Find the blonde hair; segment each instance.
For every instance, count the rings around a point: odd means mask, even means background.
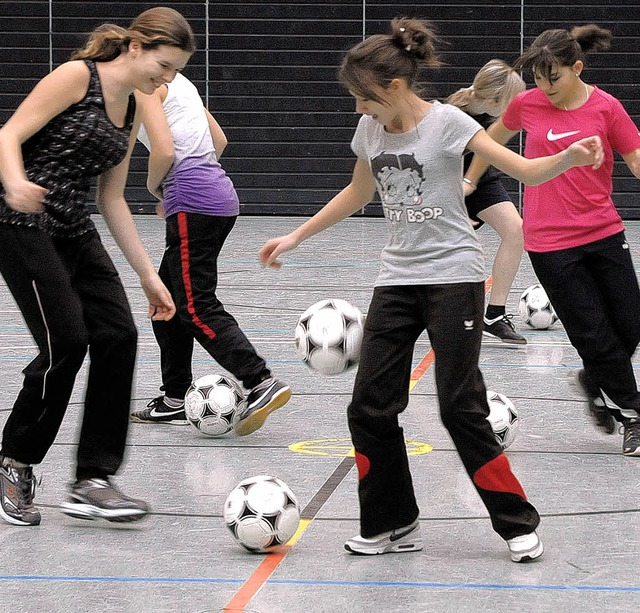
[[[440,65],[435,47],[441,42],[428,22],[419,19],[397,18],[391,21],[391,33],[372,35],[350,49],[343,60],[338,75],[339,80],[347,89],[362,97],[384,103],[375,88],[386,88],[394,78],[403,78],[409,87],[413,89],[420,71],[424,67]]]
[[[162,45],[173,46],[193,54],[196,48],[195,37],[190,26],[184,17],[173,9],[166,7],[156,7],[143,12],[132,22],[128,29],[109,23],[101,25],[91,33],[85,45],[72,54],[71,60],[90,59],[100,61],[109,61],[114,59],[126,50],[131,41],[139,41],[144,49],[154,49]]]
[[[459,89],[447,98],[446,102],[464,110],[468,107],[473,96],[476,100],[495,100],[503,110],[516,95],[526,89],[526,84],[520,75],[504,61],[497,59],[492,59],[477,72],[471,87]]]

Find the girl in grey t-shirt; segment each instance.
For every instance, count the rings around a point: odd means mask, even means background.
[[[291,233],[268,241],[259,252],[262,264],[279,268],[278,256],[365,206],[378,190],[389,229],[389,239],[383,251],[381,268],[367,316],[361,358],[347,415],[359,473],[360,534],[345,542],[346,550],[360,555],[422,550],[417,507],[406,452],[405,438],[397,418],[407,405],[414,344],[425,328],[436,356],[435,373],[441,417],[474,484],[489,513],[494,530],[506,540],[512,561],[518,562],[540,557],[544,549],[536,531],[540,518],[535,508],[529,503],[486,418],[489,413],[484,382],[478,365],[483,326],[484,296],[484,267],[481,249],[469,221],[463,199],[462,156],[465,148],[482,155],[496,167],[527,183],[543,183],[575,165],[600,165],[603,151],[598,136],[585,139],[554,156],[529,161],[494,142],[474,120],[455,107],[424,101],[412,87],[422,65],[437,66],[434,44],[438,40],[425,22],[412,19],[392,20],[390,35],[373,35],[348,51],[340,70],[340,79],[356,100],[356,111],[362,114],[352,145],[357,158],[351,182],[318,213]]]

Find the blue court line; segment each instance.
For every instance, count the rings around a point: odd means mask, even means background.
[[[590,586],[511,584],[455,583],[435,582],[363,581],[297,580],[273,579],[266,582],[270,585],[342,586],[347,587],[392,587],[446,589],[454,588],[472,590],[482,589],[517,590],[591,592],[612,592],[633,593],[640,592],[640,586]],[[107,576],[103,577],[61,576],[5,575],[0,577],[0,581],[45,581],[68,582],[112,582],[135,583],[163,583],[240,584],[244,583],[245,579],[199,578],[133,577],[123,577]]]

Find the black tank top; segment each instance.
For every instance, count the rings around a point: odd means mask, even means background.
[[[44,212],[39,214],[29,214],[16,211],[7,206],[4,199],[4,189],[0,188],[0,222],[41,228],[48,234],[58,237],[76,237],[95,228],[85,202],[92,185],[92,179],[120,163],[126,155],[135,111],[135,97],[130,94],[124,127],[120,128],[114,125],[107,115],[99,76],[94,61],[84,60],[90,71],[89,87],[84,98],[63,111],[23,144],[22,151],[26,173],[29,180],[49,190],[44,200]]]

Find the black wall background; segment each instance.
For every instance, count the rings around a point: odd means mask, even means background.
[[[306,215],[316,211],[348,182],[354,160],[349,145],[357,119],[352,98],[336,82],[336,71],[344,51],[367,35],[387,31],[388,23],[393,16],[417,16],[431,20],[449,44],[442,49],[445,67],[425,73],[428,97],[441,98],[470,83],[477,69],[494,56],[510,62],[544,29],[596,22],[615,34],[611,51],[589,55],[585,81],[598,85],[620,99],[634,120],[640,126],[640,45],[640,7],[637,0],[599,1],[564,1],[560,7],[553,1],[510,0],[503,2],[468,2],[457,0],[434,2],[397,2],[374,0],[218,1],[214,0],[163,2],[183,13],[190,21],[198,39],[198,49],[184,73],[197,84],[208,107],[226,131],[230,143],[221,161],[238,189],[243,214]],[[93,28],[106,21],[126,26],[136,14],[159,3],[118,1],[110,2],[43,0],[1,1],[0,6],[0,124],[4,123],[37,81],[67,58]],[[640,219],[640,184],[618,158],[614,173],[614,199],[624,219]],[[132,163],[127,196],[134,212],[152,212],[154,199],[144,189],[146,161],[145,149],[138,145]],[[519,184],[510,179],[507,185],[516,203],[520,203]],[[375,203],[360,214],[381,214]]]

